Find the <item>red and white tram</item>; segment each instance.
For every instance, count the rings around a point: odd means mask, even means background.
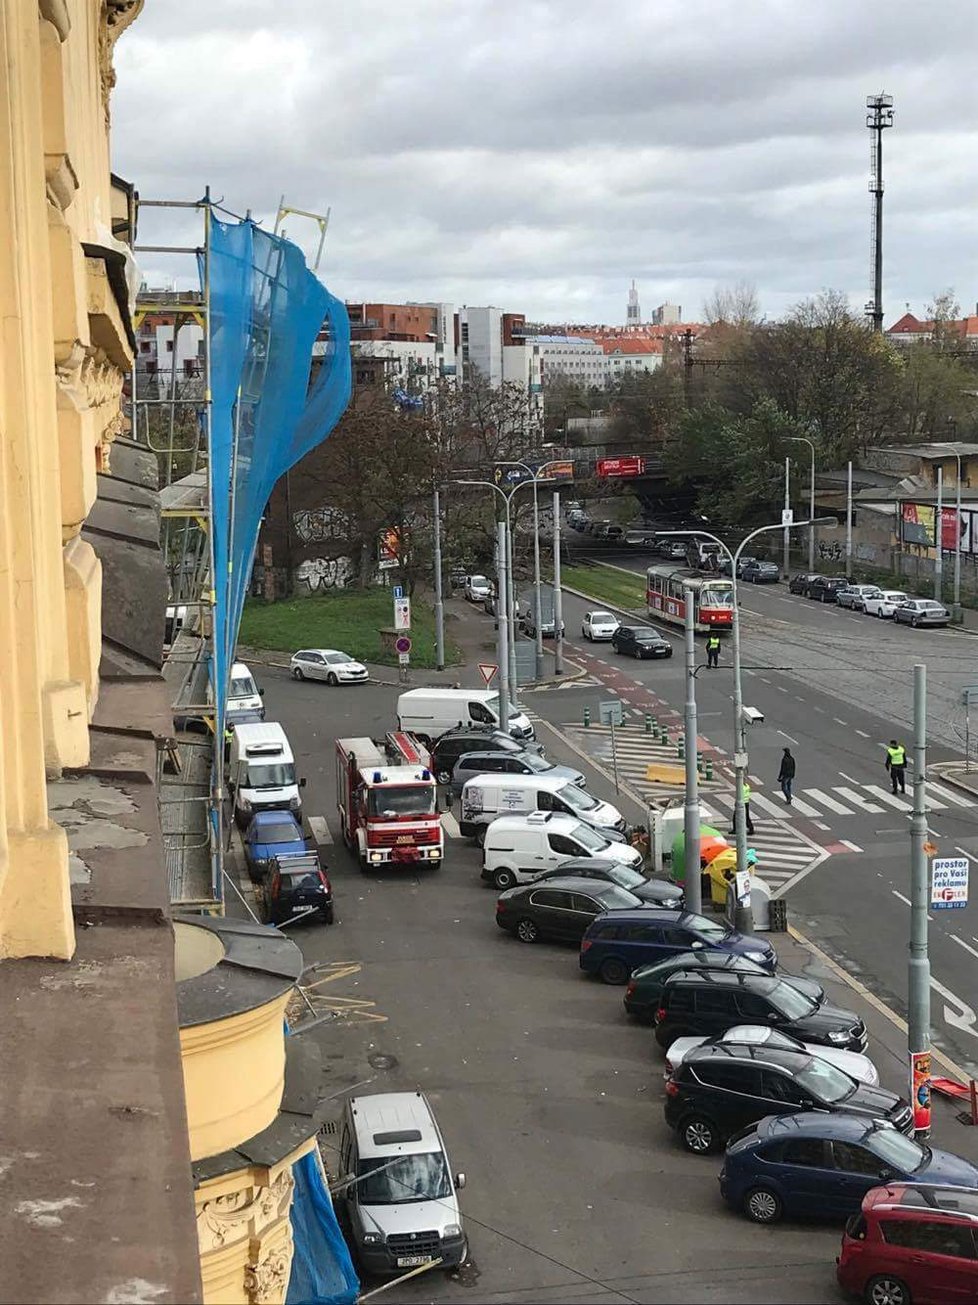
[[[732,626],[734,607],[731,580],[722,577],[710,576],[691,568],[676,569],[669,564],[647,568],[647,601],[649,615],[680,626],[684,625],[686,614],[686,589],[692,589],[694,605],[694,629],[701,633],[730,630]]]

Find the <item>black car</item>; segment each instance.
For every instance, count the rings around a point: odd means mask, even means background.
[[[811,583],[820,578],[816,573],[799,573],[790,578],[788,587],[791,594],[802,595],[807,595],[808,588]]]
[[[780,579],[780,569],[774,562],[756,559],[752,559],[740,568],[739,576],[744,580],[755,584],[766,583],[777,583]]]
[[[683,901],[682,888],[666,880],[647,877],[638,870],[604,858],[574,858],[539,876],[534,882],[539,883],[557,878],[573,877],[598,880],[615,884],[633,894],[642,902],[650,905],[675,909],[681,908]]]
[[[558,875],[544,883],[538,882],[508,889],[499,896],[496,907],[496,923],[502,929],[514,934],[521,942],[532,943],[542,938],[578,943],[597,915],[610,910],[633,909],[644,905],[637,896],[615,884],[576,876]]]
[[[837,593],[842,589],[848,587],[849,581],[844,577],[826,577],[818,575],[811,579],[806,590],[806,596],[813,600],[828,603],[835,604]]]
[[[905,1134],[913,1130],[913,1114],[907,1101],[888,1090],[859,1083],[836,1066],[809,1053],[740,1044],[719,1044],[692,1050],[666,1081],[665,1118],[687,1150],[701,1155],[716,1150],[727,1138],[769,1116],[816,1110],[886,1120]]]
[[[330,881],[316,853],[274,858],[265,882],[264,897],[267,921],[273,924],[281,924],[296,917],[308,916],[332,925],[334,918],[334,907]]]
[[[505,752],[542,751],[538,745],[517,739],[491,726],[481,727],[474,726],[461,729],[448,731],[435,740],[430,750],[433,771],[439,783],[449,783],[457,759],[466,753],[494,751]]]
[[[660,634],[650,627],[619,626],[612,636],[611,643],[616,652],[630,655],[639,659],[654,658],[668,658],[672,656],[673,650],[672,645]]]
[[[762,965],[746,957],[732,953],[719,953],[714,949],[701,949],[697,951],[685,951],[634,970],[624,995],[624,1007],[628,1014],[651,1023],[659,1006],[663,986],[670,976],[681,971],[696,971],[704,969],[767,975],[771,972]],[[820,1004],[825,998],[824,988],[817,981],[779,970],[777,976]]]
[[[657,1042],[666,1049],[679,1036],[714,1036],[739,1023],[769,1024],[803,1041],[863,1053],[868,1045],[865,1025],[857,1014],[808,996],[779,977],[712,971],[689,971],[673,974],[665,983],[655,1015]]]

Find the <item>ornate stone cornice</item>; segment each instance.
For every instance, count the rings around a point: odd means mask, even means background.
[[[104,113],[107,123],[109,119],[109,99],[116,80],[112,59],[114,46],[118,38],[131,24],[142,11],[144,0],[102,0],[99,18],[99,71]]]

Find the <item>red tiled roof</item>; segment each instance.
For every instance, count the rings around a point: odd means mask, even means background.
[[[605,356],[617,353],[624,355],[658,355],[663,353],[663,341],[659,339],[647,339],[629,337],[602,339],[597,342],[601,344]]]

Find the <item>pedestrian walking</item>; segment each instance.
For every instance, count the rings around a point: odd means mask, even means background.
[[[887,754],[885,765],[887,771],[889,772],[893,794],[905,793],[906,748],[892,738],[886,750]]]
[[[708,662],[708,668],[717,668],[720,648],[721,645],[719,635],[712,634],[707,637],[706,643],[706,647]]]
[[[745,780],[743,786],[743,793],[745,820],[745,828],[748,835],[754,835],[754,827],[751,816],[750,807],[751,789],[749,783]],[[736,805],[734,811],[734,820],[731,829],[728,831],[731,835],[736,833],[736,825],[735,821]]]
[[[796,770],[796,762],[789,748],[785,746],[781,760],[778,778],[785,801],[788,805],[792,805],[792,786]]]

